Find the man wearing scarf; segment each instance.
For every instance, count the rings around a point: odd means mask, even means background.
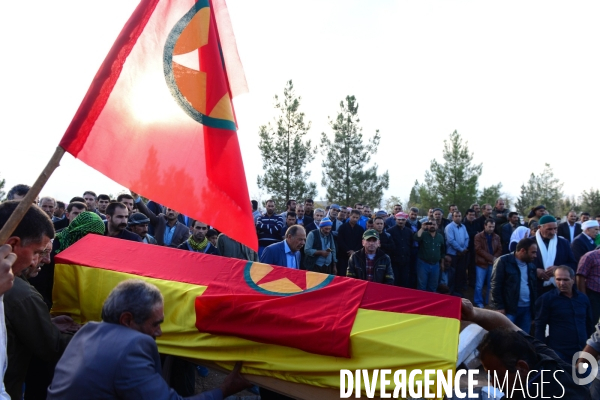
[[[557,266],[565,265],[571,267],[574,271],[578,267],[569,243],[565,238],[557,236],[557,223],[556,218],[550,215],[544,215],[539,220],[540,227],[536,234],[536,240],[538,248],[538,256],[534,262],[537,268],[538,288],[538,295],[545,293],[556,287],[554,280],[554,271]]]
[[[199,221],[194,221],[192,228],[192,235],[184,242],[177,247],[179,249],[208,254],[217,255],[221,255],[218,249],[210,243],[206,235],[208,231],[208,225]]]
[[[306,257],[304,263],[305,270],[335,275],[337,273],[336,266],[337,261],[335,241],[333,240],[332,229],[332,221],[328,218],[323,218],[319,225],[319,229],[309,232],[304,249]]]

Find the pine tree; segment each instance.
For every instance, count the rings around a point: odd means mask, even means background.
[[[589,212],[593,218],[600,213],[600,190],[591,188],[589,191],[583,191],[582,196],[581,194],[582,202],[581,207],[582,211]]]
[[[258,188],[265,190],[275,201],[277,206],[281,207],[289,199],[315,198],[317,194],[316,183],[308,181],[311,171],[305,171],[307,163],[312,159],[316,150],[311,145],[311,140],[303,140],[310,128],[310,122],[304,122],[305,113],[299,112],[301,97],[295,95],[291,79],[286,85],[282,99],[275,95],[275,108],[280,110],[280,114],[275,121],[275,128],[270,124],[261,126],[259,133],[260,138],[259,147],[263,161],[264,175],[257,177]]]
[[[450,136],[449,140],[444,141],[443,162],[439,163],[435,159],[431,161],[430,170],[425,172],[425,184],[420,186],[419,190],[422,206],[426,208],[440,207],[445,209],[451,204],[457,205],[458,209],[464,213],[477,199],[478,189],[478,179],[482,171],[482,164],[472,165],[473,154],[469,153],[468,142],[463,143],[460,134],[455,130]]]
[[[480,205],[487,204],[494,206],[498,198],[503,198],[505,201],[505,207],[510,208],[509,201],[503,195],[501,190],[502,188],[502,183],[497,183],[499,184],[489,186],[484,188],[479,195],[477,200]]]
[[[421,200],[419,192],[420,183],[416,179],[414,185],[411,189],[408,202],[408,208],[412,207],[421,208]]]
[[[527,183],[521,186],[521,192],[515,205],[518,211],[523,215],[528,215],[531,208],[541,204],[545,206],[548,212],[553,216],[559,210],[561,201],[563,197],[562,189],[563,185],[558,179],[554,177],[553,171],[550,164],[546,164],[543,172],[539,175],[531,174]]]
[[[380,139],[380,135],[378,129],[370,141],[363,143],[362,127],[359,126],[358,107],[355,96],[347,96],[345,100],[340,103],[340,110],[335,120],[329,120],[334,136],[331,141],[324,131],[321,136],[321,151],[324,158],[322,165],[322,184],[326,189],[326,197],[329,202],[341,203],[347,205],[352,205],[358,202],[369,205],[373,208],[380,207],[383,195],[383,190],[389,188],[389,175],[387,171],[381,175],[377,175],[377,164],[367,167],[371,160],[371,156],[376,154]]]

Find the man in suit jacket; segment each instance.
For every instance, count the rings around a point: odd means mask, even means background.
[[[171,389],[162,377],[160,359],[155,341],[162,333],[160,325],[164,321],[162,296],[157,287],[140,280],[127,280],[116,286],[105,301],[102,311],[103,322],[89,322],[73,338],[56,367],[53,380],[48,391],[48,399],[87,399],[110,398],[163,399],[182,399],[175,391]],[[238,364],[220,387],[189,398],[200,400],[219,400],[250,386],[239,374],[240,364]]]
[[[292,225],[286,232],[284,241],[267,246],[260,257],[260,262],[273,265],[286,267],[296,269],[300,269],[301,263],[301,259],[300,250],[306,242],[306,233],[304,227],[297,225]]]
[[[571,248],[577,264],[578,265],[581,258],[584,254],[595,249],[596,247],[595,243],[595,239],[598,234],[599,228],[599,223],[595,220],[588,220],[582,224],[583,232],[576,237],[571,244]]]
[[[154,228],[154,236],[160,246],[177,247],[187,240],[190,235],[190,231],[188,227],[177,220],[180,213],[168,207],[165,207],[165,213],[161,213],[157,215],[149,209],[139,196],[135,195],[135,200],[138,210],[150,219],[150,223]]]
[[[510,239],[514,231],[517,227],[521,226],[519,218],[519,214],[516,212],[508,212],[508,222],[502,225],[500,229],[499,228],[500,233],[499,235],[501,240],[502,248],[502,254],[507,254],[510,252],[509,249]]]
[[[577,223],[577,213],[574,211],[570,211],[567,216],[567,221],[559,224],[558,227],[557,235],[566,239],[570,243],[579,235],[581,234],[582,230],[581,224]]]

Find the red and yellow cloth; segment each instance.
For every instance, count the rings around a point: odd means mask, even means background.
[[[56,257],[53,312],[70,315],[78,321],[100,320],[101,307],[109,292],[122,280],[135,277],[156,284],[165,298],[165,318],[162,337],[156,340],[162,353],[215,361],[230,369],[237,360],[244,361],[243,372],[317,386],[338,388],[340,384],[340,369],[408,369],[455,369],[459,333],[460,299],[347,278],[290,269],[121,240],[95,235],[88,235]]]

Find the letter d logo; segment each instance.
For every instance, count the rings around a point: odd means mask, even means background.
[[[586,385],[592,382],[596,377],[598,373],[598,363],[592,355],[588,353],[584,352],[578,352],[573,355],[572,361],[572,377],[575,383],[579,385]],[[584,378],[579,378],[578,375],[584,375],[586,371],[590,371],[588,376]],[[579,365],[576,364],[579,359],[585,359]]]

